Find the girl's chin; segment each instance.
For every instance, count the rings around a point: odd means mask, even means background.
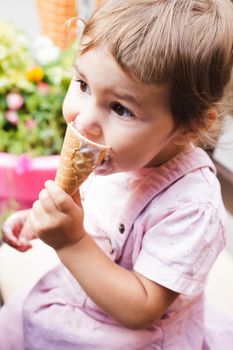
[[[97,175],[102,175],[100,176],[109,175],[113,173],[113,170],[111,169],[101,169],[98,167],[97,167],[92,171]]]
[[[104,161],[99,165],[94,168],[93,171],[96,175],[101,175],[101,176],[124,172],[134,172],[139,170],[140,171],[142,169],[135,168],[131,168],[119,166],[120,165],[116,164],[110,159],[111,160]]]
[[[111,158],[106,160],[105,160],[100,164],[94,168],[93,172],[97,175],[109,175],[113,173],[114,171],[113,162],[112,164],[112,160]]]
[[[104,161],[93,169],[93,172],[97,175],[102,175],[100,176],[115,174],[115,173],[124,172],[130,171],[130,170],[120,167],[114,162],[113,162],[112,158],[109,159]]]

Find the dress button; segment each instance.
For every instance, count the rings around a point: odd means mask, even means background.
[[[121,223],[119,226],[119,231],[122,235],[125,231],[125,225]]]

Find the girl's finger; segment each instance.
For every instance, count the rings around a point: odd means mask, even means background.
[[[42,223],[44,223],[44,212],[41,207],[39,200],[33,203],[33,205],[32,210],[28,218],[28,222],[33,231],[36,235],[38,237],[41,233],[43,229],[42,227],[43,227]]]
[[[12,233],[12,228],[9,226],[5,225],[4,224],[2,228],[3,240],[4,242],[14,247],[18,246],[19,244],[18,238],[16,237],[15,236],[13,232]]]
[[[45,187],[47,190],[50,197],[54,203],[58,210],[62,211],[64,213],[69,213],[72,209],[74,205],[74,202],[71,196],[70,196],[57,185],[56,184],[54,181],[48,180],[50,181],[46,181],[45,186]]]
[[[21,234],[20,233],[25,221],[25,219],[22,219],[22,218],[17,211],[16,213],[14,213],[9,217],[6,220],[3,225],[3,229],[5,227],[9,227],[8,232],[12,232],[12,234],[16,237],[17,237]]]
[[[56,208],[55,205],[48,192],[47,189],[43,189],[39,194],[39,200],[43,208],[46,213],[53,213],[55,208]]]
[[[32,208],[32,210],[29,216],[30,220],[33,217],[35,217],[39,222],[43,222],[43,220],[45,212],[40,201],[41,200],[37,200],[33,203]]]
[[[11,227],[7,226],[6,226],[2,228],[3,236],[3,242],[7,243],[7,244],[16,249],[23,252],[31,248],[32,246],[31,244],[24,239],[24,240],[20,238],[15,237],[15,236],[12,231]]]
[[[44,209],[40,201],[38,200],[33,203],[32,210],[30,213],[29,218],[29,223],[32,230],[37,237],[44,233],[47,230],[49,225],[51,225],[51,221],[53,221],[53,219],[52,215],[48,215]]]

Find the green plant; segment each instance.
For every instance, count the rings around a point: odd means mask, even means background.
[[[74,59],[76,48],[75,44],[65,51],[60,51],[47,37],[41,37],[33,42],[22,32],[13,27],[10,23],[2,22],[0,25],[0,141],[0,152],[5,152],[12,153],[17,155],[26,153],[32,156],[59,154],[64,136],[65,126],[61,110],[63,100],[71,78],[71,69]]]

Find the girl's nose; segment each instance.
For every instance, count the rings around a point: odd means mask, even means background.
[[[81,122],[77,119],[76,126],[77,130],[82,134],[86,134],[84,136],[88,134],[94,136],[100,136],[101,134],[101,130],[100,126],[94,124],[90,124],[86,125]]]
[[[98,119],[94,114],[95,113],[82,113],[82,112],[76,117],[75,121],[75,125],[78,131],[85,136],[100,137],[102,133],[102,131],[100,123]]]

